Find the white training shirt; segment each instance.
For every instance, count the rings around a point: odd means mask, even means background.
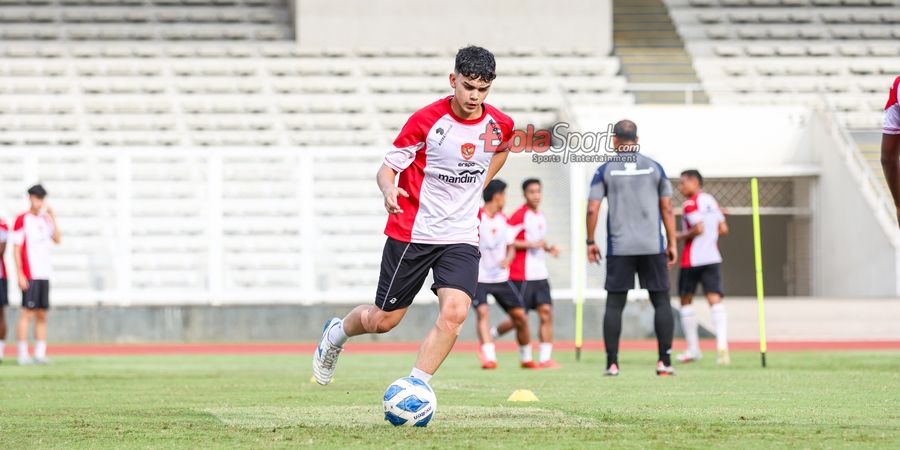
[[[682,222],[684,230],[689,230],[703,222],[703,232],[699,235],[687,240],[682,255],[681,268],[687,268],[720,263],[722,259],[718,246],[718,225],[725,220],[717,202],[713,196],[704,192],[699,192],[691,198],[684,201]]]
[[[50,217],[46,214],[37,215],[27,212],[17,216],[14,224],[11,241],[15,245],[21,246],[22,262],[22,270],[28,280],[48,280],[52,277],[51,250],[53,244],[52,237],[54,230]]]
[[[548,270],[546,264],[546,251],[542,248],[531,248],[529,249],[517,249],[514,260],[510,268],[510,279],[516,281],[523,281],[544,280],[548,278]],[[531,210],[526,204],[511,215],[508,222],[511,228],[510,233],[517,241],[536,241],[545,239],[547,228],[547,222],[542,212]]]
[[[479,213],[480,217],[479,238],[480,255],[478,283],[501,283],[509,280],[509,267],[505,268],[501,267],[502,261],[506,258],[511,239],[507,222],[507,218],[502,212],[498,212],[490,217],[483,209]]]

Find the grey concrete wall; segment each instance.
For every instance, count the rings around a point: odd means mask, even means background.
[[[234,306],[137,306],[127,307],[105,306],[65,306],[52,309],[49,318],[49,340],[56,342],[101,342],[106,343],[264,341],[315,341],[320,337],[322,324],[329,318],[344,315],[351,309],[350,305],[320,305],[307,306],[287,305]],[[401,324],[388,334],[360,337],[355,341],[419,341],[424,337],[437,316],[437,304],[422,304],[412,306]],[[623,338],[645,338],[653,336],[653,308],[647,301],[630,302],[624,313]],[[554,319],[556,340],[574,340],[575,305],[570,302],[557,302]],[[584,310],[584,336],[586,340],[598,340],[602,338],[603,302],[586,303]],[[461,335],[462,340],[476,340],[474,312],[472,312]],[[7,323],[11,326],[8,338],[12,340],[12,326],[18,316],[18,308],[6,308]],[[498,307],[491,305],[492,324],[506,317]],[[536,337],[537,319],[532,313],[533,330]]]
[[[612,47],[612,12],[610,0],[561,0],[552,2],[539,0],[463,0],[450,3],[441,3],[416,0],[347,0],[340,2],[325,0],[296,0],[295,14],[296,36],[299,45],[305,47],[369,48],[414,47],[456,48],[471,44],[492,48],[534,47],[538,48],[549,47],[569,48],[575,46],[594,49],[601,54],[610,54]]]

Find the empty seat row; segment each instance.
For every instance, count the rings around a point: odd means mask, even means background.
[[[714,54],[720,57],[739,57],[743,56],[758,57],[803,57],[807,56],[820,57],[830,56],[863,57],[871,56],[880,57],[897,55],[897,47],[887,46],[842,44],[838,45],[818,45],[814,46],[804,45],[774,45],[756,44],[754,45],[717,45],[713,47]]]
[[[900,28],[887,26],[849,27],[842,27],[826,28],[818,26],[810,27],[772,27],[760,26],[728,27],[717,26],[705,28],[704,32],[707,38],[717,40],[739,39],[746,40],[793,40],[797,39],[810,40],[834,39],[841,40],[855,40],[859,39],[874,40],[894,40],[900,38]]]
[[[850,6],[855,7],[866,6],[885,7],[896,6],[896,0],[686,0],[689,5],[695,7],[788,7],[806,7],[810,6],[823,7],[829,7]]]
[[[891,24],[900,23],[900,11],[828,11],[817,13],[807,10],[744,11],[738,10],[727,11],[715,11],[701,12],[696,15],[697,21],[703,24],[714,24],[730,22],[732,24],[809,24],[814,23],[823,24]]]

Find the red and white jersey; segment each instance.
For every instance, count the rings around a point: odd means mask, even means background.
[[[403,242],[430,244],[447,244],[464,243],[479,246],[478,230],[482,188],[490,161],[494,153],[485,151],[484,139],[490,139],[495,146],[509,140],[514,124],[510,118],[492,106],[483,103],[483,114],[476,119],[464,120],[456,116],[450,108],[451,97],[445,97],[415,112],[407,121],[394,142],[394,148],[385,155],[384,163],[399,173],[398,186],[408,193],[409,197],[398,197],[398,204],[404,213],[390,215],[385,230],[387,236]]]
[[[546,264],[546,251],[542,248],[532,248],[530,249],[517,249],[514,259],[510,267],[510,279],[516,281],[529,280],[544,280],[548,278],[548,270]],[[510,234],[514,237],[514,241],[536,241],[545,239],[547,227],[547,222],[542,212],[531,210],[527,205],[523,206],[510,216],[508,223],[511,227]]]
[[[480,209],[479,214],[480,219],[479,234],[479,248],[481,255],[479,266],[478,283],[499,283],[509,281],[509,268],[501,268],[502,261],[506,258],[511,239],[507,222],[507,218],[502,212],[498,212],[491,216]]]
[[[888,100],[885,107],[883,127],[883,134],[887,134],[896,135],[900,134],[900,103],[898,103],[898,87],[900,87],[900,75],[894,81],[891,87]]]
[[[49,216],[45,214],[37,215],[27,212],[17,217],[14,224],[11,241],[15,245],[21,246],[22,262],[22,269],[27,279],[32,280],[49,280],[52,274],[51,259],[52,236],[54,232],[53,224]]]
[[[718,223],[726,221],[714,197],[706,192],[699,192],[683,202],[683,230],[689,230],[699,223],[703,222],[703,232],[699,235],[686,241],[682,256],[681,267],[686,268],[721,263],[722,259],[718,246]]]
[[[0,243],[4,243],[8,241],[8,226],[6,222],[0,217]],[[0,254],[0,279],[7,279],[7,273],[3,256],[3,254]]]

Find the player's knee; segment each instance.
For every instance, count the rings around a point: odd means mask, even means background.
[[[364,330],[368,333],[385,333],[393,329],[399,322],[399,320],[389,313],[380,310],[374,307],[362,312],[362,322]]]
[[[468,306],[467,302],[448,302],[442,307],[436,322],[437,328],[445,332],[458,336],[460,333],[467,315]]]
[[[552,308],[548,305],[545,304],[540,306],[538,311],[540,316],[542,320],[551,320],[552,318]]]
[[[524,310],[520,308],[517,308],[510,311],[510,317],[516,327],[520,327],[526,323],[527,323],[527,317]]]

